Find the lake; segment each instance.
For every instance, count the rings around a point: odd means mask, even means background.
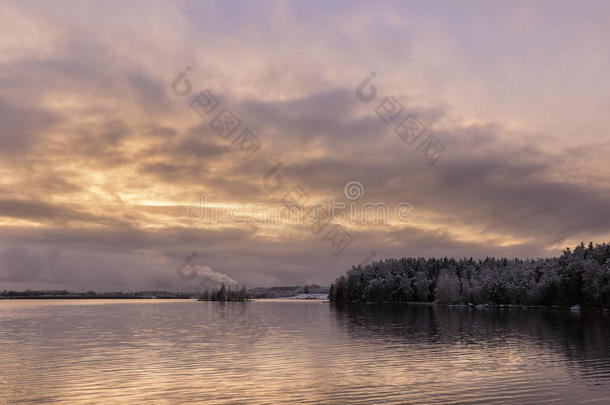
[[[609,315],[546,310],[463,309],[425,306],[402,307],[366,305],[341,309],[319,301],[200,302],[187,300],[0,300],[0,403],[166,404],[173,403],[221,404],[228,403],[351,403],[355,404],[406,403],[436,404],[495,403],[610,403],[610,319]]]

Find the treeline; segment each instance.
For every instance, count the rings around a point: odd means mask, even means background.
[[[224,283],[223,283],[219,289],[215,291],[210,291],[206,290],[199,299],[201,301],[244,301],[249,299],[249,295],[245,286],[240,289],[236,286],[233,290],[229,285],[228,289]]]
[[[176,292],[156,291],[119,292],[97,292],[93,291],[79,292],[74,292],[66,290],[29,290],[21,291],[5,290],[0,293],[0,298],[11,299],[65,299],[130,299],[171,298],[191,298],[192,294]]]
[[[582,243],[572,251],[568,247],[559,258],[527,260],[500,258],[487,258],[483,260],[444,258],[440,259],[408,258],[382,260],[363,266],[353,266],[346,275],[339,278],[330,286],[329,299],[334,303],[388,302],[396,303],[411,302],[433,302],[441,304],[501,304],[555,306],[570,307],[576,305],[597,308],[610,308],[610,245],[606,243],[586,246]]]
[[[248,291],[251,298],[275,298],[292,297],[301,294],[328,294],[328,287],[321,286],[314,284],[310,285],[300,286],[288,286],[266,287],[260,287],[254,288]]]

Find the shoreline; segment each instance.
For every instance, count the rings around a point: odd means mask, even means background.
[[[525,310],[553,310],[568,311],[576,313],[585,312],[595,312],[606,313],[610,310],[606,308],[599,308],[583,307],[579,305],[575,305],[570,307],[553,305],[552,306],[534,305],[508,304],[443,304],[431,302],[353,302],[339,303],[328,301],[332,304],[340,306],[359,305],[377,305],[400,306],[418,306],[439,307],[465,309],[495,309],[508,310],[512,309]]]
[[[95,299],[110,299],[123,300],[128,299],[128,300],[161,299],[179,299],[188,300],[193,299],[196,297],[174,296],[77,296],[71,295],[61,296],[56,296],[0,296],[0,300],[42,300],[65,299],[88,299],[86,300]]]

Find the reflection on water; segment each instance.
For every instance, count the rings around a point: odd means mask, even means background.
[[[156,300],[112,301],[93,300],[13,301],[0,301],[0,403],[217,403],[583,403],[608,403],[610,392],[610,321],[607,315],[553,311],[479,310],[425,307],[358,306],[341,309],[322,302],[264,302],[230,303]]]

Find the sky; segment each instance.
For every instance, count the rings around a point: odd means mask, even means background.
[[[211,279],[233,280],[248,287],[313,283],[328,284],[353,265],[391,257],[551,257],[582,241],[608,242],[610,233],[610,169],[606,161],[610,147],[610,31],[608,2],[528,1],[380,1],[259,1],[131,1],[27,1],[1,1],[0,7],[0,289],[195,290]],[[320,202],[345,208],[309,223],[306,218]]]

